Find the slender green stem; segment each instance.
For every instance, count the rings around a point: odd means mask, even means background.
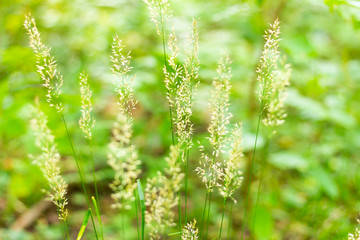
[[[260,180],[257,192],[256,204],[255,205],[254,216],[252,228],[251,233],[253,233],[255,228],[256,220],[257,209],[259,200],[260,192],[263,180],[265,168],[266,168],[266,164],[268,156],[269,150],[270,141],[270,137],[268,137],[266,143],[265,152],[264,161],[263,159],[264,164],[262,167],[261,173],[260,176]],[[249,239],[253,239],[253,234],[251,234],[251,238]]]
[[[187,224],[187,201],[188,185],[188,178],[189,172],[188,174],[189,160],[189,149],[187,149],[186,157],[186,161],[185,165],[186,163],[185,172],[185,213],[184,211],[185,219],[185,224]]]
[[[66,130],[67,136],[71,146],[73,156],[75,160],[79,176],[80,176],[81,184],[82,184],[83,192],[87,202],[88,208],[91,208],[89,198],[85,187],[85,183],[83,178],[79,162],[78,161],[75,151],[75,149],[69,132],[68,129],[63,113],[61,113],[62,120]],[[97,240],[98,238],[98,237],[95,224],[91,213],[91,218],[93,226],[93,227],[95,234]]]
[[[145,202],[144,194],[141,183],[140,179],[137,179],[138,189],[139,198],[141,207],[142,224],[142,240],[144,240],[145,230],[145,213],[146,209]]]
[[[225,211],[226,202],[226,198],[224,198],[223,201],[223,207],[222,216],[219,235],[219,240],[221,239],[222,229],[224,217]]]
[[[260,125],[262,115],[263,103],[262,101],[260,104],[260,114],[259,112],[257,127],[255,141],[253,152],[253,154],[251,162],[251,166],[250,170],[248,183],[247,190],[247,196],[245,202],[245,208],[244,212],[243,225],[241,235],[241,240],[243,239],[244,229],[245,231],[246,219],[248,204],[248,202],[250,190],[251,181],[254,162],[256,151],[258,137]]]
[[[63,222],[66,235],[67,239],[70,240],[69,232],[68,229],[67,222],[65,219]]]
[[[202,236],[203,226],[205,219],[204,220],[205,216],[205,214],[208,198],[208,192],[206,192],[206,195],[204,207],[202,217],[200,231],[199,238],[201,239]]]
[[[90,137],[89,141],[90,151],[90,157],[92,168],[93,174],[93,178],[95,190],[95,198],[96,202],[95,208],[98,220],[100,227],[100,229],[101,239],[104,240],[103,232],[103,228],[101,219],[101,215],[99,199],[97,184],[95,168],[93,157],[93,149],[92,144],[92,140]]]
[[[208,206],[208,210],[207,221],[206,232],[205,239],[208,239],[208,233],[209,221],[210,217],[211,203],[211,193],[213,192],[209,192],[209,197],[208,202],[209,202]]]
[[[231,222],[232,215],[233,203],[235,202],[231,201],[229,216],[228,224],[227,239],[228,240],[230,239],[230,233],[232,220]]]
[[[94,208],[95,206],[95,211],[97,216],[101,231],[101,235],[102,239],[104,239],[103,237],[103,233],[102,230],[103,229],[102,224],[100,210],[97,202],[96,201],[95,197],[93,195],[92,198],[91,198],[93,202]]]
[[[182,228],[181,213],[181,193],[179,190],[177,194],[178,196],[178,212],[179,216],[177,217],[179,217],[178,222],[179,222],[179,226],[180,238],[182,234]]]
[[[135,207],[136,223],[138,236],[138,240],[140,239],[140,231],[139,226],[138,211],[138,199],[136,193],[136,188],[134,191],[135,202],[134,200]]]

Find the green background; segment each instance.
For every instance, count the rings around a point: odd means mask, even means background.
[[[179,38],[179,46],[184,47],[193,18],[199,18],[200,46],[200,85],[194,107],[195,139],[190,161],[189,218],[197,217],[199,223],[205,195],[205,191],[194,170],[198,163],[199,154],[197,141],[204,142],[209,121],[208,103],[212,80],[216,75],[215,69],[219,58],[225,50],[231,55],[233,72],[230,110],[234,116],[232,122],[244,122],[244,175],[247,180],[247,167],[252,153],[258,109],[258,100],[255,93],[257,84],[255,70],[264,44],[263,35],[265,30],[277,17],[281,22],[281,51],[292,65],[293,71],[287,102],[288,117],[271,141],[269,162],[263,162],[264,149],[264,131],[262,127],[255,167],[250,202],[250,218],[254,215],[253,208],[261,168],[266,167],[257,216],[256,239],[347,239],[347,232],[353,232],[360,207],[359,165],[360,135],[360,60],[360,5],[359,1],[323,0],[175,0],[171,2],[174,16],[167,25],[167,32],[173,25]],[[134,142],[138,147],[143,165],[142,182],[163,168],[171,139],[162,69],[163,60],[161,40],[157,35],[145,4],[139,0],[46,0],[2,0],[0,4],[0,239],[61,239],[61,230],[52,204],[25,228],[15,230],[20,217],[44,198],[47,185],[37,166],[33,165],[28,155],[36,153],[33,137],[28,126],[30,105],[38,100],[49,118],[49,125],[55,135],[59,150],[62,155],[62,173],[69,184],[70,230],[74,236],[81,224],[86,208],[75,166],[61,121],[44,100],[45,91],[36,72],[36,59],[28,44],[28,37],[23,26],[24,16],[30,12],[35,18],[44,43],[52,47],[52,53],[64,78],[63,92],[66,117],[84,168],[89,170],[88,157],[89,150],[78,126],[80,103],[77,75],[84,70],[88,73],[92,89],[96,124],[94,131],[94,147],[106,239],[119,239],[120,223],[124,220],[127,231],[127,239],[132,239],[136,234],[133,211],[129,211],[123,220],[122,214],[111,209],[111,192],[108,186],[114,174],[106,162],[106,153],[116,109],[109,58],[112,38],[116,32],[131,51],[133,71],[136,75],[135,97],[139,102],[134,113]],[[246,187],[244,183],[236,195],[238,202],[234,207],[232,239],[240,239]],[[222,198],[215,194],[211,220],[210,239],[216,236],[220,222]],[[90,226],[85,239],[93,239]],[[90,173],[87,182],[92,185]]]

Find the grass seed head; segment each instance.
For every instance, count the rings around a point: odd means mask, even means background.
[[[30,122],[31,128],[34,132],[35,138],[35,142],[36,146],[40,149],[40,154],[34,157],[33,158],[34,163],[39,166],[43,173],[49,185],[50,189],[47,193],[49,198],[55,205],[57,207],[59,220],[66,221],[68,216],[68,211],[65,206],[68,204],[68,200],[66,196],[67,190],[67,184],[62,177],[60,172],[60,168],[58,164],[60,160],[60,154],[59,154],[54,141],[54,137],[51,132],[47,125],[47,119],[44,113],[37,107],[32,107],[32,118]]]
[[[41,37],[36,25],[35,19],[29,15],[25,17],[24,25],[29,35],[30,41],[30,46],[36,54],[37,62],[37,71],[43,81],[43,85],[47,90],[47,96],[46,94],[47,101],[50,105],[50,106],[55,108],[57,112],[61,113],[63,110],[63,105],[60,100],[60,96],[62,92],[61,88],[63,84],[63,77],[57,69],[57,65],[54,57],[50,55],[51,48],[43,44],[41,40]]]
[[[81,99],[81,116],[79,120],[79,124],[81,129],[85,135],[85,137],[89,139],[89,141],[92,137],[92,128],[94,127],[95,123],[95,118],[91,116],[92,108],[92,104],[91,100],[92,92],[88,83],[88,75],[83,72],[84,73],[80,73],[79,79]]]

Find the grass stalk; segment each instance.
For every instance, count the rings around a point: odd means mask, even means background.
[[[181,212],[181,193],[179,190],[177,194],[178,196],[178,212],[179,216],[177,217],[179,217],[178,222],[179,222],[179,226],[180,238],[181,238],[182,231],[182,227]]]
[[[189,160],[189,150],[188,148],[186,155],[185,176],[185,207],[184,214],[185,220],[185,224],[187,224],[187,200],[188,184],[188,178],[189,172],[188,174]]]
[[[230,234],[232,219],[232,211],[234,202],[232,200],[231,202],[229,216],[228,224],[227,239],[228,240],[230,239]]]
[[[210,217],[211,203],[211,193],[213,192],[209,192],[208,203],[209,201],[208,208],[208,213],[207,217],[206,232],[205,239],[208,239],[208,233],[209,221]]]
[[[243,225],[241,235],[241,240],[243,239],[243,236],[244,232],[246,223],[246,219],[248,204],[250,190],[252,174],[254,163],[258,138],[259,133],[260,125],[263,109],[263,101],[261,101],[260,106],[260,112],[258,117],[257,128],[256,133],[254,146],[252,159],[251,161],[251,165],[248,183],[247,188],[247,196],[245,202],[245,207],[243,221]]]
[[[140,232],[139,225],[138,210],[138,199],[136,193],[136,188],[134,191],[134,195],[135,199],[134,202],[135,208],[136,224],[137,228],[138,240],[140,240]]]
[[[64,221],[63,222],[63,223],[66,235],[67,239],[70,240],[70,238],[67,224],[67,220],[66,220]]]
[[[90,151],[90,157],[92,168],[93,173],[93,177],[95,192],[95,201],[96,199],[95,203],[93,197],[92,197],[96,212],[100,228],[100,232],[101,238],[102,240],[104,239],[103,232],[103,228],[101,218],[100,206],[99,199],[97,184],[95,168],[93,157],[93,149],[92,144],[92,140],[90,137],[89,141]]]
[[[63,114],[64,113],[61,113],[61,117],[65,128],[66,130],[67,136],[71,146],[73,156],[75,160],[78,172],[81,182],[85,198],[86,198],[87,203],[89,210],[90,208],[90,203],[88,195],[86,189],[85,184],[82,173],[81,171],[79,162],[76,155],[75,150],[73,143],[71,139],[70,133],[69,133],[65,118]],[[91,218],[93,227],[95,234],[97,240],[98,238],[98,236],[95,224],[93,218],[92,214],[91,213]]]
[[[201,239],[202,236],[203,226],[205,219],[205,214],[208,198],[208,192],[206,192],[205,204],[204,205],[202,217],[200,231],[199,238]]]
[[[224,198],[223,201],[223,207],[222,216],[220,228],[219,235],[219,240],[221,239],[222,229],[224,217],[226,204],[226,198]]]
[[[269,152],[270,139],[269,134],[266,142],[265,151],[264,161],[264,165],[262,168],[260,176],[260,180],[257,192],[256,202],[255,207],[254,216],[251,233],[253,233],[255,228],[256,220],[257,209],[260,195],[260,192],[263,180],[265,168],[266,168],[266,165]],[[253,234],[251,234],[250,237],[250,239],[253,239]]]

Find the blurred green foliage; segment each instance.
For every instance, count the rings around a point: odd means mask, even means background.
[[[209,120],[207,109],[211,81],[214,76],[217,61],[223,51],[229,52],[233,62],[232,112],[236,121],[244,121],[244,172],[246,176],[253,143],[257,113],[256,78],[255,69],[262,50],[264,31],[276,17],[282,22],[281,49],[294,68],[287,100],[288,116],[271,143],[269,163],[262,162],[264,139],[260,138],[259,151],[254,170],[255,179],[251,189],[252,196],[256,193],[260,170],[265,166],[265,173],[259,205],[255,233],[257,239],[343,239],[355,228],[357,215],[360,210],[359,164],[360,134],[360,42],[360,5],[358,1],[342,0],[196,0],[171,0],[174,16],[171,22],[179,36],[179,45],[183,46],[193,18],[200,18],[200,37],[201,83],[194,108],[196,140],[203,142]],[[42,108],[49,117],[49,124],[55,135],[59,149],[64,157],[62,169],[69,184],[71,233],[76,234],[86,209],[70,152],[65,132],[57,116],[47,106],[43,97],[45,92],[36,71],[34,55],[28,46],[28,38],[22,25],[26,14],[30,12],[36,18],[44,43],[52,47],[52,51],[64,76],[64,90],[65,114],[85,168],[89,152],[78,126],[80,100],[77,76],[83,69],[89,73],[91,86],[94,92],[94,106],[97,124],[94,131],[95,159],[100,181],[101,204],[103,208],[105,232],[109,239],[118,239],[121,216],[110,209],[111,199],[108,185],[113,175],[106,163],[106,150],[115,110],[109,59],[111,40],[116,32],[125,41],[132,52],[134,71],[136,75],[135,96],[139,103],[135,112],[134,133],[145,173],[142,177],[152,176],[165,165],[163,159],[169,148],[171,138],[162,69],[163,60],[161,44],[144,3],[140,0],[13,0],[0,2],[0,235],[0,239],[60,239],[61,233],[54,209],[50,207],[21,232],[12,230],[17,219],[44,197],[45,182],[36,166],[32,165],[28,154],[35,153],[33,137],[28,126],[30,105],[39,99]],[[205,192],[196,175],[191,173],[190,195],[190,218],[201,215],[202,207],[198,203],[204,201]],[[245,186],[236,196],[240,200],[234,207],[233,239],[239,239],[242,222]],[[221,197],[214,197],[219,201],[214,206],[212,221],[216,227],[220,220]],[[196,145],[191,152],[190,172],[195,169],[199,155]],[[133,212],[125,218],[126,229],[133,228]],[[135,228],[127,237],[131,239],[136,233]],[[216,236],[217,227],[209,235]],[[252,197],[250,210],[256,200]]]

